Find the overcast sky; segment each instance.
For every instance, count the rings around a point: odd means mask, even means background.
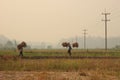
[[[105,18],[104,17],[104,16],[100,14],[105,11],[110,13],[112,14],[107,17],[112,21],[108,22],[108,37],[113,37],[120,36],[120,0],[0,0],[0,34],[3,35],[7,36],[8,38],[13,39],[24,41],[30,41],[43,42],[41,41],[48,42],[56,42],[64,38],[74,37],[79,36],[77,37],[83,36],[83,29],[87,29],[88,36],[91,36],[104,37],[104,22],[100,21]]]

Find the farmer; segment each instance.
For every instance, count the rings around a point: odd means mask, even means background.
[[[24,41],[19,44],[17,46],[19,52],[19,56],[22,57],[23,57],[23,47],[26,47],[27,46],[25,42]]]
[[[72,48],[70,44],[68,46],[68,53],[71,57],[71,52]]]

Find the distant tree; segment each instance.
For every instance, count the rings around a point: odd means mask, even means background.
[[[116,45],[115,48],[116,49],[120,49],[120,45]]]
[[[16,40],[14,40],[14,41],[14,45],[16,48],[17,44]]]
[[[47,48],[48,49],[52,49],[52,45],[48,45]]]
[[[13,47],[15,52],[17,52],[17,41],[15,40],[11,41],[13,42]]]
[[[40,46],[41,46],[41,49],[45,49],[46,45],[46,43],[42,42]]]
[[[7,41],[7,42],[4,47],[7,49],[14,49],[14,45],[11,41]]]
[[[0,45],[0,49],[3,49],[3,45],[1,43]]]

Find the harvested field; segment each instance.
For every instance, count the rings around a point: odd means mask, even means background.
[[[44,50],[36,51],[32,50],[34,51],[25,51],[24,56],[23,58],[18,57],[16,52],[8,51],[1,51],[0,54],[0,80],[120,80],[120,63],[119,65],[120,59],[120,52],[113,52],[111,51],[107,53],[99,51],[97,53],[96,51],[86,52],[86,53],[79,50],[75,50],[73,53],[72,57],[68,56],[63,49],[62,51],[58,50]]]
[[[119,80],[120,78],[120,77],[118,77],[116,73],[111,74],[111,72],[107,72],[95,71],[88,71],[72,72],[36,72],[32,71],[28,72],[24,71],[25,72],[21,71],[23,72],[6,71],[8,72],[4,71],[1,71],[0,74],[0,80]]]

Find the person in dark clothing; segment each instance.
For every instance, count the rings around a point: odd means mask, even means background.
[[[23,58],[23,49],[22,47],[19,51],[19,56],[22,56]]]
[[[68,53],[71,57],[71,52],[72,48],[70,44],[68,46]]]
[[[17,47],[19,52],[19,56],[22,57],[23,57],[23,47],[26,47],[27,46],[25,42],[20,43]]]

